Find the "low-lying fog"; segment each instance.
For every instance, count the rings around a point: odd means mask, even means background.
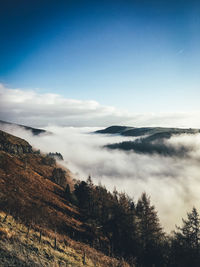
[[[138,154],[131,152],[126,152],[115,150],[109,150],[102,147],[107,144],[128,140],[133,140],[133,138],[127,137],[90,134],[97,128],[49,127],[45,129],[53,134],[34,136],[29,132],[20,128],[4,127],[5,130],[27,140],[34,147],[44,152],[60,152],[64,158],[64,164],[74,173],[82,179],[87,179],[88,175],[92,175],[93,181],[97,184],[100,182],[112,191],[115,186],[120,191],[125,191],[137,201],[142,192],[146,191],[151,197],[151,201],[155,205],[159,215],[160,220],[166,231],[175,230],[175,224],[181,225],[182,217],[186,217],[186,212],[191,210],[192,207],[200,208],[200,135],[188,135],[176,136],[165,142],[169,145],[178,146],[184,145],[192,150],[187,157],[167,157],[156,155]]]

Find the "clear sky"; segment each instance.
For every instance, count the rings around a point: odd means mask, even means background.
[[[19,88],[23,90],[33,89],[41,93],[56,93],[68,98],[83,100],[95,100],[101,104],[126,109],[131,112],[183,112],[199,110],[200,88],[200,1],[186,0],[129,0],[83,1],[23,0],[6,0],[1,2],[0,11],[0,83],[9,88]]]

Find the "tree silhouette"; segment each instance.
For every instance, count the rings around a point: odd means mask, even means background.
[[[187,266],[191,266],[195,267],[199,266],[200,260],[200,220],[199,215],[195,207],[193,207],[192,211],[189,213],[187,213],[187,219],[182,219],[183,223],[183,227],[177,227],[178,231],[174,233],[174,238],[172,242],[172,260],[173,258],[172,266],[180,266],[184,267]]]
[[[150,199],[146,194],[144,192],[138,201],[136,208],[136,212],[138,219],[138,233],[140,245],[139,261],[145,266],[153,266],[153,264],[157,266],[162,266],[161,263],[163,261],[162,250],[162,243],[164,239],[164,234],[160,225],[160,223],[154,206],[150,204]]]

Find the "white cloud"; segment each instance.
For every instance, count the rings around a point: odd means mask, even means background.
[[[100,181],[105,184],[111,191],[115,185],[119,190],[124,190],[136,199],[137,199],[144,190],[151,195],[153,202],[158,210],[162,223],[167,230],[174,229],[174,224],[181,224],[181,217],[185,217],[186,211],[190,210],[193,205],[200,209],[199,181],[200,165],[199,167],[200,153],[200,136],[184,136],[174,137],[165,143],[169,145],[180,146],[183,144],[191,149],[187,158],[174,158],[151,155],[144,155],[106,150],[101,147],[107,143],[122,141],[122,137],[113,137],[87,134],[91,129],[87,128],[59,127],[62,126],[108,126],[116,124],[135,126],[149,126],[200,127],[200,112],[186,113],[164,113],[132,114],[125,111],[120,111],[113,107],[103,106],[95,101],[84,101],[65,98],[57,94],[42,94],[38,93],[33,90],[9,89],[0,84],[0,119],[31,126],[42,127],[50,125],[46,128],[55,134],[51,135],[46,135],[38,137],[32,136],[29,131],[25,131],[18,127],[3,126],[8,131],[27,140],[34,146],[45,152],[61,152],[65,159],[65,163],[74,173],[78,173],[81,178],[86,178],[90,173],[97,184]]]
[[[191,210],[194,204],[200,210],[200,196],[199,192],[200,188],[199,184],[200,182],[199,176],[200,170],[199,159],[200,161],[200,134],[196,135],[186,135],[176,136],[166,141],[167,145],[179,146],[183,145],[192,149],[189,153],[187,157],[165,157],[157,155],[150,155],[138,154],[131,152],[127,153],[122,151],[114,150],[110,150],[102,148],[105,144],[119,142],[123,140],[130,140],[130,137],[115,136],[91,134],[90,132],[96,130],[95,128],[61,127],[55,126],[45,128],[53,133],[49,135],[34,136],[28,131],[26,131],[19,127],[4,126],[3,127],[7,131],[25,139],[36,148],[44,152],[59,152],[63,155],[65,160],[63,164],[67,167],[81,179],[87,179],[89,173],[97,185],[100,182],[112,191],[115,185],[119,191],[124,191],[130,195],[136,201],[142,192],[146,191],[151,197],[152,202],[156,207],[163,226],[168,231],[175,229],[175,224],[181,225],[181,219],[186,216],[186,212]]]
[[[153,126],[188,127],[200,127],[200,112],[186,113],[182,112],[178,113],[146,113],[142,114],[132,113],[126,111],[122,111],[110,106],[104,106],[93,100],[84,101],[65,98],[60,95],[49,93],[43,94],[32,90],[10,89],[1,84],[0,85],[0,119],[17,123],[38,127],[43,127],[48,125],[77,126],[108,126],[116,124],[135,126]],[[133,102],[133,108],[134,106],[134,100]]]
[[[128,120],[132,116],[125,112],[121,112],[112,107],[103,106],[92,100],[84,101],[64,98],[57,94],[40,94],[33,91],[26,91],[18,89],[9,89],[1,85],[0,88],[0,96],[1,118],[2,119],[14,122],[38,126],[45,126],[49,124],[60,125],[64,125],[81,126],[79,125],[97,126],[108,125],[114,123],[121,123]]]
[[[46,128],[55,134],[41,138],[43,139],[29,137],[29,141],[46,152],[50,150],[61,152],[64,156],[67,166],[82,179],[86,179],[90,173],[96,183],[100,182],[111,190],[116,186],[118,190],[124,191],[136,200],[138,199],[142,192],[146,191],[151,197],[152,202],[158,211],[161,222],[167,231],[175,230],[175,224],[181,225],[181,219],[186,216],[186,212],[191,210],[194,205],[200,210],[199,177],[200,169],[199,161],[200,157],[200,135],[174,137],[169,140],[169,143],[178,146],[185,145],[191,147],[193,152],[189,154],[189,157],[165,157],[157,155],[151,155],[137,154],[132,152],[128,153],[123,151],[102,149],[102,146],[108,143],[118,142],[127,139],[124,137],[114,136],[114,137],[98,135],[92,135],[87,132],[95,129],[89,129],[66,127],[63,128],[57,127]]]

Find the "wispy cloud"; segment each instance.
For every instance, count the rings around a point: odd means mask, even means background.
[[[40,127],[49,125],[72,126],[109,126],[115,124],[135,126],[163,126],[186,127],[200,127],[200,112],[187,113],[181,112],[177,113],[165,113],[164,111],[161,113],[133,113],[110,106],[104,106],[93,100],[85,101],[65,98],[58,94],[46,93],[39,93],[35,90],[10,89],[1,84],[0,87],[0,119],[27,125]],[[133,101],[133,107],[134,105],[134,99]]]
[[[23,123],[30,125],[43,126],[50,124],[59,125],[81,126],[85,125],[92,126],[100,126],[123,122],[129,120],[132,116],[126,112],[121,112],[114,108],[115,107],[104,106],[93,100],[85,101],[65,98],[57,94],[41,94],[31,90],[9,89],[1,85],[0,88],[0,103],[1,119],[12,121],[12,122]]]

